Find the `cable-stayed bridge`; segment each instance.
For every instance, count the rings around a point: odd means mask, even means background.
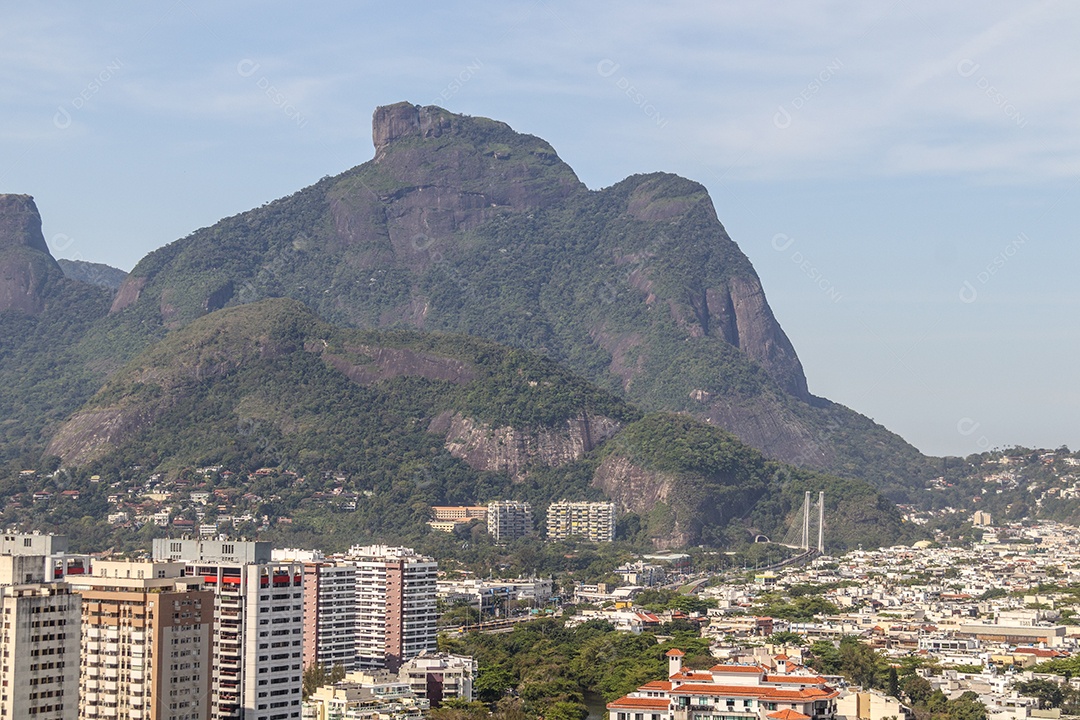
[[[763,535],[757,536],[756,542],[773,542],[792,549],[802,550],[804,554],[824,554],[824,540],[825,518],[824,514],[825,496],[824,490],[818,493],[817,502],[813,501],[811,492],[806,490],[802,511],[789,525],[782,540],[774,541]]]

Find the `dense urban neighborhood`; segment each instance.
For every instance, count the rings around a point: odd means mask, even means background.
[[[343,554],[275,547],[269,542],[186,536],[159,538],[139,556],[70,552],[64,536],[11,532],[0,542],[0,592],[4,613],[1,705],[6,713],[53,718],[250,718],[260,720],[487,716],[608,717],[612,720],[867,720],[944,717],[956,720],[1056,718],[1080,707],[1080,623],[1080,528],[1053,522],[998,524],[981,510],[971,518],[977,539],[950,545],[930,540],[833,557],[812,551],[804,561],[773,567],[701,571],[701,556],[675,552],[646,554],[617,568],[618,582],[566,583],[555,577],[496,577],[440,568],[439,560],[404,547],[356,545]],[[539,683],[532,675],[548,653],[563,654],[568,674]],[[441,515],[477,513],[480,508],[439,509]]]

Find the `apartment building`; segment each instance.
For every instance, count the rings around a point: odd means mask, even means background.
[[[305,720],[351,720],[355,718],[391,718],[395,720],[421,720],[426,717],[429,704],[427,700],[419,697],[395,674],[385,670],[355,671],[346,675],[344,680],[335,684],[328,684],[316,689],[309,698],[305,712]]]
[[[211,719],[216,720],[298,720],[301,714],[303,617],[303,563],[287,561],[273,562],[271,543],[227,540],[165,538],[153,541],[154,560],[177,560],[186,563],[184,575],[201,579],[214,594],[213,663],[211,693]]]
[[[90,563],[89,556],[67,553],[68,544],[65,536],[34,533],[23,534],[9,533],[0,536],[0,585],[8,585],[58,581],[89,572]]]
[[[0,555],[28,555],[45,556],[66,553],[69,545],[66,536],[36,533],[7,533],[0,536]]]
[[[455,698],[472,701],[473,697],[473,681],[477,672],[477,662],[473,657],[442,653],[429,653],[425,652],[403,664],[399,672],[400,681],[408,683],[411,691],[418,697],[428,700],[431,707],[439,707],[444,700]]]
[[[505,542],[528,535],[532,533],[532,506],[526,502],[500,500],[491,502],[487,507],[487,526],[488,532],[496,542]]]
[[[357,667],[356,639],[357,635],[357,566],[351,563],[325,562],[307,562],[303,564],[304,582],[303,623],[303,661],[304,669],[317,663],[331,669],[334,665],[341,665],[349,672]]]
[[[546,518],[547,535],[549,540],[563,540],[575,537],[594,542],[612,542],[615,537],[615,504],[610,502],[572,502],[564,500],[549,505]]]
[[[65,583],[39,583],[0,587],[0,603],[3,619],[0,631],[0,718],[7,720],[75,720],[79,717],[79,633],[82,599]]]
[[[97,561],[92,575],[83,576],[76,587],[82,596],[81,683],[79,719],[126,718],[133,720],[209,720],[212,665],[213,592],[202,589],[202,580],[182,577],[185,564],[174,562]]]
[[[435,599],[437,564],[433,558],[420,555],[410,548],[375,546],[353,546],[347,556],[347,561],[356,567],[356,642],[357,664],[358,668],[385,668],[396,672],[403,662],[424,652],[436,650],[437,615]]]

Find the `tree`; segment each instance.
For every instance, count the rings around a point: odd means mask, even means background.
[[[957,699],[950,701],[946,704],[946,712],[950,720],[986,720],[987,714],[985,705],[979,700],[976,693],[969,691],[964,693]]]
[[[900,695],[898,674],[895,667],[890,666],[888,670],[887,681],[887,694],[892,697],[899,699]]]
[[[921,706],[925,704],[933,691],[933,687],[929,681],[920,676],[912,674],[906,677],[903,681],[901,687],[904,693],[912,704]]]
[[[560,701],[554,703],[548,707],[544,715],[545,720],[585,720],[588,715],[588,709],[584,704],[576,702],[564,701]]]
[[[477,701],[469,702],[459,698],[452,698],[443,702],[439,708],[430,710],[429,717],[433,720],[487,720],[489,712],[486,706],[482,703]]]
[[[878,653],[867,645],[850,636],[841,639],[839,648],[841,671],[851,682],[867,689],[878,686],[880,674],[883,669],[884,661]]]
[[[528,717],[524,709],[522,701],[518,698],[510,697],[504,697],[497,702],[493,715],[493,720],[527,720]]]
[[[303,674],[302,685],[303,698],[307,699],[316,689],[324,685],[336,683],[345,677],[345,669],[343,665],[338,663],[328,670],[324,664],[316,663],[306,668]]]
[[[473,690],[477,698],[486,703],[493,703],[499,700],[513,684],[513,675],[507,668],[501,665],[493,665],[491,666],[482,666],[478,675],[473,684]]]
[[[814,641],[810,648],[810,652],[814,658],[811,662],[811,666],[818,671],[825,674],[835,675],[841,673],[841,662],[839,650],[832,642],[824,640]]]
[[[1045,709],[1060,708],[1065,698],[1065,693],[1061,685],[1052,681],[1041,679],[1035,679],[1030,681],[1017,683],[1013,686],[1020,694],[1036,698],[1039,702],[1039,709]]]
[[[782,631],[771,634],[767,639],[769,643],[775,645],[801,647],[805,645],[805,640],[803,636],[797,633],[789,631]]]

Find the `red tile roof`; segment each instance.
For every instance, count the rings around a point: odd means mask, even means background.
[[[683,670],[669,677],[674,680],[695,681],[712,682],[713,678],[712,674],[710,672],[689,670]]]
[[[826,682],[825,678],[819,676],[803,675],[792,675],[765,675],[765,681],[772,683],[795,684],[807,684],[811,685],[822,684]]]
[[[766,717],[775,720],[810,720],[810,717],[793,709],[788,708],[767,714]]]
[[[1056,650],[1043,648],[1027,647],[1017,647],[1014,653],[1029,654],[1042,658],[1047,658],[1068,657],[1068,653],[1064,653]]]
[[[789,690],[763,686],[739,686],[708,684],[684,684],[672,689],[672,696],[691,695],[708,695],[742,697],[753,697],[772,700],[789,701],[804,701],[828,699],[838,696],[838,692],[830,688],[825,689],[814,687],[795,690]]]

